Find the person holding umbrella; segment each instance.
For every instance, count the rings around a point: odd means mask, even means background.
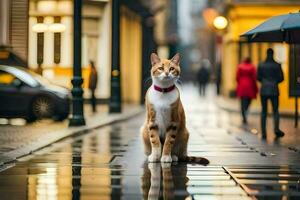
[[[262,138],[266,140],[266,129],[267,107],[267,103],[269,99],[272,104],[273,111],[274,125],[274,130],[276,137],[283,137],[284,133],[279,129],[279,120],[280,118],[278,109],[279,101],[279,93],[278,84],[284,80],[282,68],[281,70],[281,65],[275,61],[273,57],[273,51],[270,47],[267,51],[267,57],[265,61],[259,64],[257,76],[257,80],[261,83],[261,87],[260,92],[262,109],[261,116],[261,124]]]
[[[295,13],[290,13],[283,15],[275,16],[265,21],[254,28],[241,35],[241,37],[245,39],[249,42],[285,42],[292,45],[296,44],[300,44],[300,11]],[[290,96],[295,96],[295,127],[299,126],[298,125],[298,110],[297,97],[300,95],[292,94],[290,91]],[[293,53],[293,59],[295,59],[295,53]],[[282,132],[279,134],[283,136]],[[278,123],[279,125],[279,120]]]

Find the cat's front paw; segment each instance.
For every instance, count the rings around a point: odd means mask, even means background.
[[[163,155],[161,158],[161,162],[166,163],[171,163],[172,161],[172,157],[169,155]]]
[[[157,153],[151,153],[148,157],[148,162],[159,162],[161,155]]]
[[[178,157],[175,155],[170,156],[172,157],[172,161],[174,162],[178,162]]]

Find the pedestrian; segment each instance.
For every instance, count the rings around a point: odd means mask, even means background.
[[[221,91],[222,75],[222,69],[221,62],[219,62],[218,64],[217,62],[215,73],[216,71],[216,79],[215,81],[217,82],[215,82],[217,90],[217,95],[220,95]]]
[[[90,67],[89,82],[88,86],[91,94],[90,103],[91,101],[92,111],[95,112],[96,112],[96,102],[95,91],[97,87],[98,75],[98,74],[93,61],[90,61]]]
[[[267,51],[267,56],[265,61],[259,64],[258,70],[257,79],[261,84],[260,92],[262,109],[261,116],[261,124],[262,138],[266,140],[266,128],[267,108],[268,100],[270,100],[272,104],[273,111],[274,125],[274,132],[277,137],[283,137],[284,133],[279,128],[279,122],[280,118],[278,109],[279,103],[279,93],[278,84],[284,80],[283,72],[280,64],[275,61],[273,57],[273,49],[269,48]]]
[[[197,78],[199,86],[199,92],[201,96],[205,96],[206,91],[206,87],[209,81],[210,77],[210,72],[209,67],[210,69],[210,64],[208,60],[206,59],[204,59],[199,69],[197,74]]]
[[[255,66],[251,63],[251,59],[247,56],[238,66],[236,77],[237,85],[237,95],[240,99],[241,105],[241,110],[242,120],[243,124],[247,124],[247,115],[249,107],[251,103],[252,99],[255,99],[258,91],[256,81],[256,70]]]

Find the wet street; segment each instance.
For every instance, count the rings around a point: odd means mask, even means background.
[[[299,185],[300,173],[300,154],[297,150],[282,146],[278,143],[267,143],[261,140],[255,135],[244,131],[233,125],[228,113],[218,108],[213,93],[204,98],[199,98],[193,87],[182,87],[183,101],[186,112],[188,128],[190,132],[190,137],[188,149],[189,155],[207,157],[211,163],[207,166],[182,163],[163,164],[157,163],[147,163],[143,151],[139,130],[145,115],[140,115],[127,121],[100,128],[72,138],[68,138],[35,152],[30,155],[17,160],[17,162],[3,167],[0,174],[0,193],[1,199],[19,200],[24,199],[116,199],[192,199],[219,200],[266,199],[275,200],[300,199]]]

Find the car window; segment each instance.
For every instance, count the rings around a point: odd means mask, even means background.
[[[0,70],[0,85],[11,85],[16,78],[16,77],[11,74]]]
[[[6,71],[9,73],[14,75],[23,82],[32,87],[36,87],[40,85],[40,83],[29,73],[23,70],[19,69],[15,67],[6,67],[5,70]]]
[[[47,79],[43,77],[40,75],[28,70],[27,72],[40,83],[40,84],[45,85],[51,84],[51,82]]]

